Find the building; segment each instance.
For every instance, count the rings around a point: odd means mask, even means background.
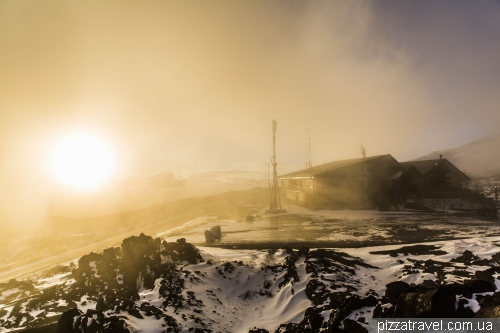
[[[390,154],[377,156],[336,161],[290,173],[280,176],[281,185],[286,194],[287,201],[298,205],[310,207],[338,208],[345,207],[364,207],[369,202],[377,202],[388,198],[384,198],[395,192],[393,186],[397,186],[397,179],[401,172],[401,165]]]
[[[458,189],[463,188],[471,179],[448,160],[440,155],[439,159],[415,161],[404,162],[400,163],[403,170],[407,170],[407,174],[412,169],[411,176],[401,180],[401,184],[407,188],[410,192],[415,190],[422,195],[427,196],[438,191],[445,189],[452,194]],[[415,171],[415,169],[421,174],[419,176]]]
[[[421,196],[441,188],[442,184],[455,189],[461,189],[464,182],[471,180],[467,176],[446,159],[406,162],[400,163],[390,155],[383,155],[336,161],[286,174],[279,177],[288,202],[299,205],[314,208],[361,208],[376,205],[380,207],[387,206],[391,202],[401,202],[412,196]]]

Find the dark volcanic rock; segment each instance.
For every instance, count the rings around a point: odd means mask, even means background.
[[[324,292],[328,290],[327,289],[326,285],[320,281],[316,279],[311,279],[307,284],[305,290],[307,297],[311,300],[317,305],[323,304],[323,303],[326,299],[329,296]]]
[[[124,285],[134,288],[139,288],[142,282],[144,287],[150,289],[154,287],[155,276],[154,271],[155,266],[160,265],[159,255],[157,252],[158,248],[154,242],[153,237],[142,234],[137,237],[133,236],[123,240],[122,245],[122,265]]]
[[[500,264],[500,252],[497,253],[492,255],[492,260],[498,264]]]
[[[79,309],[70,309],[62,314],[55,332],[58,333],[78,333],[82,332],[103,333],[131,333],[126,322],[124,320],[114,316],[107,317],[102,312],[88,309],[84,315]]]
[[[30,283],[23,281],[19,281],[15,279],[12,279],[7,282],[1,283],[0,284],[0,290],[5,289],[12,289],[17,288],[21,290],[28,291],[32,292],[35,291],[35,287]]]
[[[378,303],[377,299],[373,296],[369,296],[365,298],[361,298],[355,295],[351,296],[352,297],[346,299],[339,304],[337,309],[331,311],[329,320],[328,321],[328,332],[341,332],[339,327],[342,321],[354,310],[359,309],[363,307],[367,307],[374,306]]]
[[[370,252],[370,254],[384,254],[389,255],[393,257],[397,257],[399,253],[400,254],[409,255],[407,254],[416,255],[432,255],[430,254],[439,255],[443,255],[448,253],[446,251],[440,250],[441,246],[433,245],[414,245],[412,246],[405,246],[398,249],[393,250],[379,251]]]
[[[216,240],[217,239],[221,239],[221,228],[218,224],[217,226],[213,226],[210,230],[210,231]]]
[[[404,293],[399,296],[394,312],[393,317],[400,318],[451,318],[455,317],[455,309],[456,293],[451,288],[447,288],[444,286],[424,292],[416,292]]]
[[[207,243],[209,243],[214,242],[216,238],[215,238],[214,234],[210,231],[209,230],[205,230],[204,233],[205,239]]]
[[[326,249],[318,249],[308,252],[306,259],[306,273],[312,273],[316,276],[322,273],[336,273],[345,270],[354,276],[356,266],[368,268],[378,268],[365,263],[360,258],[352,257],[345,253]]]
[[[56,333],[62,333],[73,332],[74,330],[74,318],[82,315],[84,313],[83,312],[77,309],[70,309],[62,314],[60,319],[59,319],[57,328],[55,332]]]
[[[253,329],[249,330],[249,333],[270,333],[267,330],[259,328],[254,327]]]
[[[146,316],[153,316],[153,315],[159,318],[164,314],[162,310],[157,307],[146,302],[140,305],[140,310],[144,312]]]
[[[356,267],[377,268],[367,264],[359,258],[353,257],[345,253],[327,249],[321,249],[309,251],[306,249],[301,249],[302,252],[307,253],[305,262],[306,264],[306,272],[311,274],[311,278],[306,287],[306,295],[318,306],[324,304],[329,300],[328,309],[336,308],[344,299],[351,297],[352,294],[359,289],[360,282],[356,277]]]
[[[472,298],[472,293],[476,293],[493,292],[496,290],[496,287],[487,281],[483,280],[465,280],[463,284],[464,292],[461,293],[468,298]]]
[[[353,333],[368,333],[368,330],[356,321],[349,319],[345,319],[343,322],[344,329],[346,332]]]
[[[470,264],[473,260],[477,260],[480,258],[476,256],[470,251],[469,250],[465,250],[462,255],[456,258],[450,260],[450,262],[457,262],[461,263]]]
[[[484,296],[475,296],[480,306],[481,307],[479,311],[475,313],[474,318],[500,318],[500,293],[496,293],[491,296],[488,295]]]
[[[394,305],[396,305],[398,299],[401,294],[410,290],[411,290],[415,289],[411,287],[408,283],[401,281],[396,281],[390,283],[386,285],[386,288],[385,297],[388,302]]]
[[[322,327],[323,321],[324,321],[322,316],[321,315],[322,310],[318,308],[314,307],[309,307],[305,312],[304,318],[302,322],[304,324],[308,324],[311,328],[313,332],[319,332],[320,328]]]
[[[293,253],[285,258],[285,262],[284,266],[286,271],[283,281],[279,283],[279,288],[281,288],[285,285],[289,283],[291,283],[298,282],[300,279],[298,275],[297,270],[295,264],[297,262],[298,258],[297,254]]]
[[[164,318],[165,322],[168,327],[166,331],[167,332],[180,332],[181,330],[181,329],[175,318],[172,317],[168,315],[165,315]]]
[[[298,323],[291,323],[291,322],[287,324],[281,324],[278,328],[274,333],[294,333],[311,332],[313,331],[307,330],[306,330],[302,327],[300,327]]]
[[[140,312],[139,309],[135,308],[132,308],[127,310],[128,314],[129,314],[137,318],[142,319],[144,318]]]
[[[483,271],[475,271],[473,279],[476,280],[483,280],[488,282],[489,283],[496,289],[495,283],[495,279],[492,275],[496,273],[500,272],[500,267],[492,267]]]
[[[307,256],[307,255],[310,251],[310,249],[304,246],[302,246],[298,251],[298,256]]]
[[[457,308],[456,313],[456,317],[459,318],[470,318],[474,317],[474,312],[469,307],[465,307],[465,305],[469,303],[468,300],[461,298],[463,299],[459,299]]]

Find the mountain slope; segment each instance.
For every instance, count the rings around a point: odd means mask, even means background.
[[[440,154],[454,164],[460,169],[465,171],[469,175],[475,177],[486,177],[500,174],[500,133],[496,135],[478,140],[457,148],[433,152],[415,159],[415,160],[438,159]]]
[[[276,333],[377,332],[379,327],[371,318],[492,318],[500,305],[499,274],[500,251],[499,238],[475,238],[414,245],[392,245],[379,247],[346,249],[345,253],[334,249],[301,249],[297,251],[287,247],[281,250],[239,250],[195,247],[182,239],[170,243],[141,234],[124,240],[121,247],[107,249],[100,253],[91,253],[66,266],[59,266],[22,281],[14,280],[0,284],[0,333],[15,332],[27,328],[31,333],[62,332],[128,333],[136,332],[159,333]]]

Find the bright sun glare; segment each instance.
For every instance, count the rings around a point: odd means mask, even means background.
[[[54,177],[61,183],[67,186],[82,190],[94,189],[104,184],[110,177],[114,168],[114,160],[111,148],[106,141],[97,136],[82,132],[78,132],[59,139],[54,146],[51,153],[49,162],[50,170]]]

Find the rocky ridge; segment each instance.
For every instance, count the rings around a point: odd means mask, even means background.
[[[365,259],[332,249],[291,249],[241,252],[237,260],[226,260],[232,256],[205,253],[182,239],[170,243],[141,234],[124,240],[121,247],[107,249],[100,253],[91,253],[79,259],[77,264],[52,269],[36,281],[11,281],[0,284],[1,302],[5,305],[0,310],[0,332],[29,327],[34,332],[120,332],[144,331],[155,332],[367,332],[369,318],[478,317],[498,317],[500,313],[500,293],[496,293],[500,271],[500,252],[484,255],[466,249],[458,255],[449,254],[449,247],[437,245],[416,245],[371,252],[363,255]],[[380,282],[380,274],[391,269],[395,273],[390,280]],[[271,308],[279,312],[269,321]],[[389,263],[388,267],[378,267],[377,263]],[[409,280],[420,277],[418,284]],[[378,260],[365,260],[372,257]]]

